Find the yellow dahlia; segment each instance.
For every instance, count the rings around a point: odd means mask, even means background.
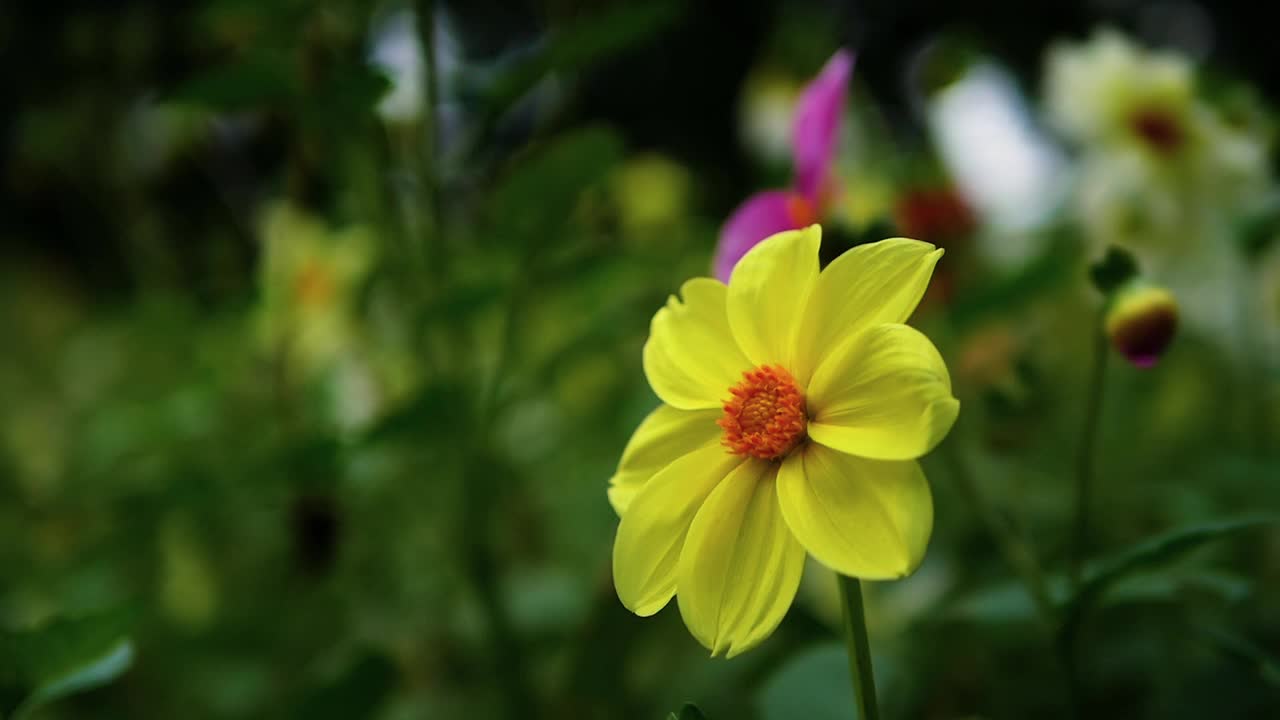
[[[647,380],[663,404],[645,419],[630,440],[610,484],[609,498],[621,518],[613,553],[614,585],[623,604],[641,617],[655,614],[675,596],[689,631],[714,654],[734,656],[758,644],[777,627],[795,596],[807,552],[830,569],[851,577],[877,580],[904,577],[921,563],[931,532],[933,510],[929,487],[917,461],[946,435],[959,412],[947,370],[933,343],[904,323],[918,304],[942,251],[925,242],[897,238],[857,247],[819,271],[820,226],[773,235],[749,251],[737,264],[727,286],[711,278],[692,279],[655,315],[642,357]]]

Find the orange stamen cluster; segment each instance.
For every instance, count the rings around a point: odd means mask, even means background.
[[[304,306],[314,307],[324,305],[335,293],[335,284],[329,268],[314,259],[309,259],[301,268],[294,280],[294,290],[296,299]]]
[[[804,439],[807,423],[805,399],[791,375],[783,367],[766,365],[743,373],[743,380],[730,389],[731,396],[723,406],[724,416],[716,422],[724,429],[723,444],[734,453],[772,460],[786,455]]]
[[[795,228],[805,227],[818,221],[818,214],[816,209],[810,201],[802,195],[793,193],[786,196],[785,207],[788,218]]]

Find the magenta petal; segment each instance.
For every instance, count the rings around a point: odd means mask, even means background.
[[[791,136],[797,189],[807,198],[816,202],[825,181],[836,151],[840,124],[846,99],[849,80],[853,69],[854,57],[850,51],[842,49],[834,54],[819,74],[803,91],[797,105],[793,119]]]
[[[722,228],[714,262],[715,277],[727,283],[737,261],[758,243],[773,234],[798,227],[791,211],[796,194],[787,191],[776,190],[762,192],[751,196],[732,213]]]

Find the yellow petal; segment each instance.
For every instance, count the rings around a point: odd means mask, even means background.
[[[675,296],[670,297],[666,306],[658,311],[653,318],[650,336],[643,349],[643,365],[646,376],[655,393],[667,404],[680,409],[719,408],[728,393],[728,389],[740,381],[742,372],[751,367],[731,334],[726,313],[726,286],[711,278],[694,278],[681,287],[683,302]]]
[[[912,460],[929,452],[949,431],[958,414],[959,402],[951,394],[951,384],[945,364],[930,340],[912,327],[896,324],[881,324],[853,337],[829,355],[815,371],[808,388],[807,402],[812,418],[807,430],[811,440],[850,454],[882,460]]]
[[[821,227],[814,225],[802,230],[787,231],[772,236],[756,245],[736,265],[730,278],[727,304],[729,324],[738,343],[753,365],[780,363],[789,368],[795,353],[795,341],[808,298],[818,279],[819,269],[818,253],[821,239]]]
[[[635,431],[624,450],[615,475],[610,479],[608,497],[616,512],[621,516],[634,496],[645,483],[658,472],[689,452],[710,444],[718,445],[724,433],[715,421],[723,414],[720,409],[693,411],[681,410],[662,404],[646,417]]]
[[[935,266],[944,251],[928,243],[904,238],[894,238],[856,247],[844,253],[825,268],[818,279],[804,316],[804,323],[797,338],[797,354],[791,373],[803,385],[824,356],[850,335],[882,323],[903,323],[910,317],[925,292]]]
[[[847,576],[874,580],[899,578],[913,571],[922,561],[932,529],[933,511],[930,490],[920,466],[914,461],[886,462],[855,457],[812,443],[785,459],[778,473],[777,488],[781,510],[788,526],[806,550],[827,567]]]
[[[678,602],[683,619],[693,635],[715,655],[723,653],[730,658],[753,647],[770,635],[785,615],[798,589],[804,563],[804,552],[781,516],[775,486],[776,464],[754,460],[743,464],[711,493],[693,521],[679,564]]]
[[[687,532],[697,512],[713,489],[744,460],[739,456],[730,454],[719,445],[708,445],[685,455],[655,475],[636,493],[619,525],[613,551],[613,574],[616,591],[624,606],[640,616],[652,615],[666,605],[676,591],[676,570]]]

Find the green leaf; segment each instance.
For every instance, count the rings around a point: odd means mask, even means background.
[[[1226,572],[1192,568],[1186,569],[1172,568],[1151,573],[1142,573],[1117,582],[1099,598],[1099,607],[1126,604],[1143,604],[1177,602],[1184,601],[1191,594],[1204,597],[1213,597],[1224,603],[1235,603],[1243,600],[1252,592],[1253,583],[1250,579]]]
[[[1240,602],[1253,589],[1251,580],[1227,572],[1183,569],[1171,569],[1130,575],[1113,583],[1095,600],[1095,607],[1174,602],[1183,600],[1191,593],[1213,597],[1227,603]],[[1006,578],[965,592],[942,606],[934,619],[978,624],[1001,625],[1034,624],[1041,618],[1023,583],[1015,578]],[[1056,606],[1065,606],[1070,598],[1070,585],[1065,576],[1054,574],[1045,577],[1049,595]]]
[[[366,117],[372,117],[375,106],[391,87],[391,81],[383,72],[368,65],[342,64],[334,67],[327,72],[316,92],[310,93],[299,106],[302,120],[335,135],[333,139],[338,140],[351,133],[353,124]]]
[[[1280,688],[1280,660],[1269,651],[1250,639],[1242,636],[1227,628],[1214,627],[1205,625],[1200,628],[1202,634],[1220,650],[1253,667],[1264,681],[1273,688]]]
[[[1280,195],[1271,192],[1253,211],[1244,214],[1235,224],[1235,236],[1248,258],[1258,258],[1280,235]]]
[[[1004,578],[967,591],[944,604],[935,619],[980,624],[1032,624],[1040,621],[1040,615],[1024,583],[1016,578]],[[1054,575],[1045,578],[1050,597],[1056,600],[1063,598],[1066,592],[1066,583],[1063,577]]]
[[[760,716],[765,720],[789,720],[803,717],[807,720],[847,720],[856,706],[849,680],[849,663],[846,649],[841,642],[822,643],[790,658],[768,681],[759,698]]]
[[[35,630],[12,632],[0,631],[0,716],[18,719],[35,708],[72,694],[107,684],[126,671],[132,662],[133,647],[127,633],[131,623],[131,614],[120,609],[82,618],[58,620]]]
[[[337,678],[312,690],[299,701],[294,717],[307,720],[357,720],[374,717],[397,684],[397,670],[389,659],[381,655],[369,654],[359,659]]]
[[[259,51],[225,64],[208,69],[191,77],[171,93],[171,100],[205,107],[210,109],[231,111],[263,106],[277,106],[293,102],[299,91],[287,55],[277,52]]]
[[[440,437],[452,440],[464,432],[471,420],[468,410],[470,401],[465,388],[449,383],[434,383],[426,386],[399,406],[390,410],[370,427],[360,439],[359,444],[373,444],[409,439],[419,443],[424,438]]]
[[[567,225],[586,190],[603,182],[612,168],[621,160],[623,153],[622,143],[614,133],[604,128],[587,128],[562,135],[543,147],[536,148],[512,169],[494,190],[489,206],[494,238],[503,243],[528,243],[552,239]]]
[[[1210,542],[1231,537],[1238,533],[1276,524],[1277,519],[1267,517],[1245,519],[1194,526],[1173,531],[1142,542],[1096,564],[1087,574],[1080,587],[1064,606],[1061,634],[1068,642],[1074,637],[1084,616],[1115,583],[1133,574],[1170,561]]]
[[[1097,289],[1104,295],[1108,296],[1138,274],[1138,268],[1137,263],[1133,256],[1126,250],[1113,246],[1107,249],[1105,256],[1090,267],[1090,278]]]
[[[1007,314],[1011,308],[1025,307],[1036,299],[1051,291],[1070,278],[1078,262],[1078,244],[1062,233],[1052,237],[1043,253],[1029,261],[1025,266],[1009,274],[986,281],[957,298],[950,311],[951,322],[958,328],[974,327],[993,315]]]
[[[629,47],[636,46],[677,19],[681,10],[681,4],[667,0],[656,2],[619,4],[554,31],[546,48],[532,58],[520,63],[493,84],[490,112],[484,122],[488,126],[510,106],[550,73],[571,71],[590,66]]]
[[[679,712],[673,712],[668,715],[668,720],[706,720],[706,716],[692,703],[686,703]]]
[[[945,89],[964,77],[974,64],[984,57],[977,39],[966,34],[954,33],[942,36],[927,51],[921,54],[921,59],[913,74],[913,79],[926,94],[933,95]]]
[[[513,625],[525,637],[555,637],[557,633],[567,633],[580,622],[586,613],[588,596],[572,574],[561,568],[546,567],[522,569],[507,573],[503,581],[506,608]]]

